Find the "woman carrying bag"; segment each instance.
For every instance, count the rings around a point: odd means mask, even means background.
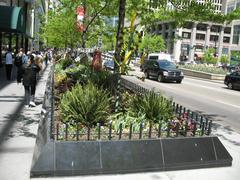
[[[42,69],[35,63],[34,57],[35,56],[31,55],[29,57],[29,63],[22,66],[22,71],[23,83],[25,91],[25,105],[31,107],[35,107],[36,105],[34,99],[35,101],[35,95],[37,80],[37,76],[38,72]]]

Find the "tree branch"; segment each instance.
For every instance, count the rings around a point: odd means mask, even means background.
[[[97,18],[99,14],[106,8],[109,3],[109,1],[107,0],[105,1],[105,5],[97,12],[95,14],[89,22],[86,27],[85,31],[86,33],[89,27],[93,22],[96,18],[96,16]]]

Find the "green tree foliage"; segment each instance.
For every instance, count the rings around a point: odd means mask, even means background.
[[[145,51],[144,50],[148,52],[149,53],[164,51],[166,50],[165,44],[164,40],[161,35],[155,35],[145,34],[145,36],[144,36],[140,47],[141,51]]]
[[[78,43],[83,47],[89,46],[93,46],[97,44],[97,40],[100,34],[105,31],[103,17],[104,16],[112,15],[115,12],[113,7],[115,3],[110,0],[60,0],[61,5],[54,10],[50,10],[48,16],[48,20],[44,26],[42,35],[47,41],[49,46],[64,47],[76,47]],[[76,8],[81,5],[87,10],[83,21],[85,28],[84,32],[79,32],[76,28],[76,23],[77,19]]]
[[[223,64],[229,64],[230,60],[228,56],[226,55],[222,55],[220,58],[220,62]]]
[[[232,51],[231,54],[231,62],[229,63],[234,64],[239,64],[240,66],[240,51]]]
[[[203,61],[209,64],[216,64],[217,63],[217,59],[218,58],[214,57],[215,49],[214,48],[211,48],[207,49],[204,53],[203,57]]]
[[[77,41],[76,40],[80,38],[80,34],[76,31],[75,24],[75,18],[73,14],[67,12],[55,13],[50,11],[48,17],[48,22],[43,26],[42,31],[43,32],[42,37],[47,40],[47,45],[50,46],[62,48],[70,46],[71,48],[75,45]]]

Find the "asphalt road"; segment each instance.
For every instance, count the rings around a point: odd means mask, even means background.
[[[240,91],[231,90],[227,89],[223,82],[213,82],[205,80],[188,77],[185,77],[181,84],[171,83],[160,83],[155,80],[151,80],[147,79],[144,82],[138,79],[134,76],[125,76],[125,78],[134,81],[142,86],[146,87],[150,89],[155,87],[155,90],[163,92],[167,97],[173,97],[174,101],[191,110],[196,111],[206,116],[210,119],[212,119],[215,127],[221,126],[230,130],[233,130],[240,133]],[[141,77],[144,74],[136,69],[136,71],[130,73]]]

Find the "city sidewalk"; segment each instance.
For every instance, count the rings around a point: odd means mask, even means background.
[[[0,67],[0,76],[1,74],[0,83],[0,180],[25,180],[29,179],[30,169],[36,138],[37,131],[42,104],[43,96],[44,96],[46,80],[49,74],[50,66],[48,66],[43,72],[40,76],[36,90],[36,102],[37,106],[33,108],[25,107],[23,102],[24,98],[24,88],[22,84],[23,83],[17,84],[16,80],[14,81],[6,81],[4,67]]]
[[[37,87],[36,97],[37,101],[37,106],[34,108],[24,108],[23,103],[24,89],[22,85],[12,81],[7,83],[4,79],[0,79],[0,156],[0,180],[30,180],[30,170],[39,120],[46,82],[50,67],[48,67],[41,77]],[[43,178],[31,178],[38,180],[54,179],[55,180],[59,179],[74,180],[82,179],[87,180],[119,180],[126,179],[133,180],[131,179],[142,180],[185,180],[189,179],[196,180],[210,179],[211,180],[236,180],[240,179],[240,135],[231,130],[231,127],[224,127],[219,125],[213,129],[213,134],[217,135],[233,158],[233,165],[229,167],[199,169],[175,171],[143,173],[138,173],[119,175],[108,175],[86,176]],[[2,69],[0,69],[0,75],[2,75]]]

